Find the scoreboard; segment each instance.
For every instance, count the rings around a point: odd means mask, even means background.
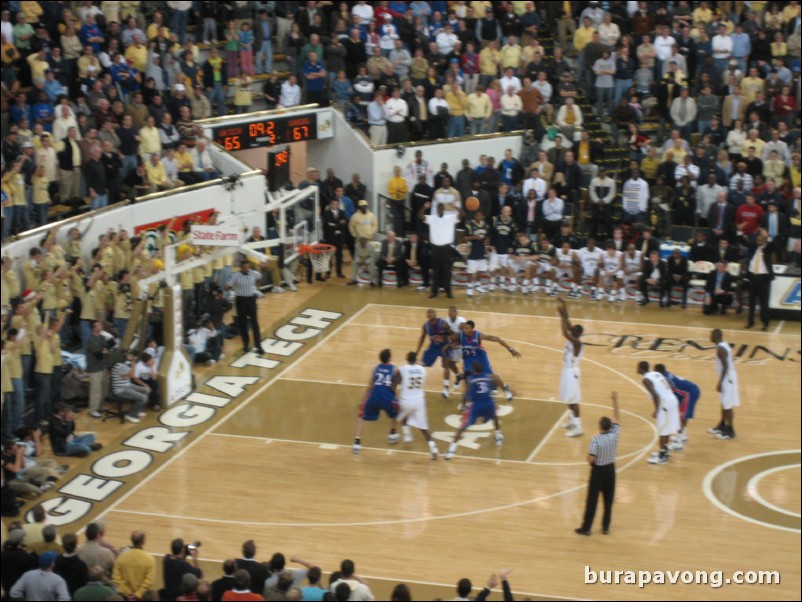
[[[323,112],[301,113],[293,115],[265,116],[254,116],[251,120],[228,124],[213,124],[207,129],[210,133],[209,137],[227,151],[235,151],[331,137],[333,136],[332,117],[328,111]],[[321,122],[324,127],[320,127]]]

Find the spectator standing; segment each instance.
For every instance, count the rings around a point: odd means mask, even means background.
[[[382,92],[376,91],[373,96],[373,100],[368,105],[367,113],[370,137],[371,141],[374,146],[380,146],[387,143],[387,125],[384,107],[384,96]]]
[[[491,103],[489,98],[481,84],[476,84],[473,94],[467,95],[467,108],[465,114],[469,124],[469,131],[470,135],[475,135],[483,132],[485,121],[490,118],[492,111]]]
[[[37,600],[45,601],[52,600],[66,601],[71,600],[66,581],[62,577],[54,573],[53,570],[58,554],[50,550],[38,557],[38,569],[34,569],[27,572],[14,584],[9,593],[12,599],[36,601]]]
[[[256,63],[255,68],[256,75],[269,74],[273,72],[272,28],[270,16],[267,10],[263,8],[259,10],[259,16],[254,25],[254,46]]]
[[[318,60],[318,54],[314,52],[310,52],[307,60],[304,64],[304,76],[306,85],[307,99],[309,103],[316,103],[322,107],[328,106],[329,102],[326,87],[326,83],[328,76],[326,69]]]
[[[633,223],[643,223],[648,206],[649,198],[649,185],[641,178],[639,169],[633,169],[630,177],[624,184],[622,190],[622,200],[624,213],[627,218],[631,219]]]
[[[387,132],[387,144],[394,144],[402,143],[407,141],[406,121],[409,115],[409,108],[407,103],[401,96],[401,92],[400,88],[396,87],[391,91],[391,96],[384,104],[384,109]]]
[[[162,600],[174,600],[182,595],[182,581],[185,575],[190,574],[198,578],[202,577],[203,573],[199,566],[197,546],[185,546],[183,539],[177,538],[172,541],[170,553],[163,557],[163,569],[164,589],[160,591]],[[192,561],[186,561],[187,555]]]
[[[141,531],[134,531],[131,535],[132,546],[120,554],[116,560],[113,569],[113,575],[112,579],[118,593],[124,597],[131,597],[141,600],[154,584],[155,572],[155,561],[152,555],[144,551],[145,533]]]

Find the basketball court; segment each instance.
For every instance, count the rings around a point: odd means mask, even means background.
[[[467,575],[480,588],[491,573],[510,566],[513,590],[522,597],[564,598],[799,599],[800,587],[800,337],[798,324],[775,323],[775,333],[724,330],[737,358],[742,404],[735,417],[736,440],[720,441],[705,432],[720,418],[710,328],[742,325],[731,316],[703,318],[698,310],[663,310],[569,300],[571,319],[584,325],[586,349],[582,370],[584,436],[571,440],[559,427],[567,408],[556,400],[564,346],[554,300],[499,294],[469,299],[457,288],[455,306],[484,333],[500,336],[524,355],[517,360],[496,343],[485,343],[494,369],[512,388],[515,398],[510,405],[498,396],[505,444],[495,447],[490,424],[468,430],[453,461],[430,461],[424,439],[416,432],[414,444],[387,444],[387,419],[365,425],[361,455],[351,453],[357,411],[379,351],[388,346],[397,365],[416,347],[427,306],[426,294],[393,289],[367,290],[329,284],[259,301],[265,336],[275,336],[290,318],[311,307],[340,316],[296,354],[270,370],[243,363],[238,338],[226,343],[226,360],[198,374],[198,384],[222,374],[249,377],[243,393],[185,439],[172,455],[157,459],[149,469],[97,509],[108,521],[108,539],[122,546],[131,530],[145,528],[149,552],[167,552],[171,538],[202,539],[201,556],[211,578],[218,577],[222,559],[237,556],[243,540],[255,539],[262,561],[278,550],[332,569],[349,556],[381,600],[399,580],[410,583],[414,598],[453,597],[456,580]],[[635,364],[642,360],[665,363],[668,369],[701,385],[702,393],[685,452],[674,452],[668,465],[649,466],[645,459],[657,448],[651,402],[641,387]],[[622,410],[617,489],[611,533],[601,536],[598,515],[592,537],[574,535],[583,511],[588,473],[586,451],[600,417],[611,414],[609,393],[618,390]],[[585,585],[586,564],[593,570],[702,571],[780,571],[779,585]],[[442,399],[440,364],[428,371],[426,389],[430,425],[442,453],[459,421],[459,394]],[[104,425],[103,431],[121,449],[128,427]],[[443,317],[450,302],[441,296],[434,305]],[[216,393],[204,383],[198,394]],[[91,460],[78,465],[88,471]]]

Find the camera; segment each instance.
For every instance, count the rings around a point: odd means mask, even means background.
[[[200,547],[201,547],[202,543],[201,541],[196,541],[196,542],[188,544],[185,545],[184,551],[185,555],[188,555],[196,550]]]

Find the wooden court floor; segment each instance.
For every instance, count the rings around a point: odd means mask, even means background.
[[[453,460],[431,462],[419,434],[412,444],[387,445],[387,421],[366,425],[361,456],[350,453],[356,412],[380,348],[391,347],[397,364],[416,346],[428,301],[425,294],[391,290],[362,290],[329,284],[319,289],[305,288],[297,295],[268,296],[261,306],[266,334],[303,307],[341,312],[344,317],[280,370],[245,369],[262,379],[188,444],[104,508],[109,540],[123,545],[130,530],[146,527],[150,552],[166,552],[172,538],[203,539],[202,555],[214,578],[223,559],[237,556],[243,540],[254,538],[264,560],[277,549],[333,569],[344,556],[355,560],[359,573],[370,577],[379,595],[386,597],[396,581],[411,582],[414,597],[454,597],[453,584],[467,575],[480,587],[491,572],[510,566],[512,587],[520,596],[553,598],[800,599],[800,340],[798,324],[783,324],[772,334],[740,330],[740,318],[702,318],[697,311],[661,310],[570,301],[571,318],[585,326],[586,353],[582,368],[584,437],[569,439],[559,427],[566,408],[556,401],[563,343],[553,300],[492,297],[454,300],[462,315],[475,321],[479,331],[503,337],[524,355],[517,361],[496,344],[486,343],[494,369],[510,384],[516,397],[511,404],[500,403],[505,444],[493,446],[491,429],[476,428]],[[635,364],[645,358],[701,385],[702,392],[685,451],[675,453],[667,466],[649,466],[645,459],[657,447],[651,403],[639,383]],[[617,490],[611,534],[602,536],[598,524],[590,538],[575,535],[583,509],[588,471],[585,452],[600,417],[610,415],[609,392],[619,391],[622,411]],[[780,571],[780,585],[585,585],[586,566],[595,571],[723,571],[725,579],[736,571]],[[705,433],[720,417],[709,331],[715,325],[726,329],[725,338],[737,348],[742,405],[736,412],[736,440],[720,441]],[[430,369],[426,385],[429,421],[442,453],[458,421],[457,396],[441,399],[441,369]],[[228,341],[225,360],[205,373],[223,373],[237,358],[238,340]],[[117,426],[108,436],[118,446],[123,438]],[[449,301],[439,298],[435,306],[444,314]]]

